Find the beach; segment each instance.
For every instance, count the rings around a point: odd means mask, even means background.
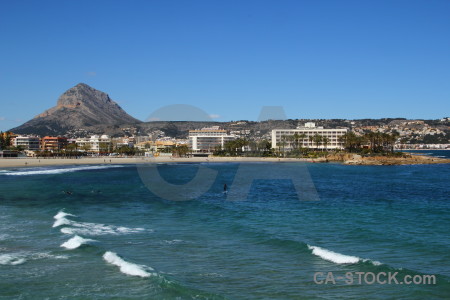
[[[397,165],[420,164],[431,164],[450,163],[450,159],[446,158],[439,158],[434,156],[422,155],[417,155],[402,157],[390,157],[386,156],[368,157],[362,157],[359,155],[348,154],[346,155],[328,155],[327,157],[315,158],[287,158],[265,157],[186,157],[182,158],[178,157],[94,157],[70,158],[0,158],[0,167],[6,168],[11,167],[31,167],[67,165],[93,165],[132,164],[157,163],[195,163],[254,162],[303,162],[318,163],[333,162],[357,165]]]
[[[322,159],[290,158],[279,158],[247,157],[198,157],[182,158],[160,157],[145,158],[145,157],[85,157],[80,159],[70,158],[39,158],[4,158],[0,159],[0,167],[33,167],[46,166],[69,165],[88,165],[111,164],[130,164],[153,163],[159,163],[178,162],[182,163],[221,162],[311,162],[315,161],[320,162],[324,160]]]

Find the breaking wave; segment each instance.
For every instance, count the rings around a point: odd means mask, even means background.
[[[342,254],[325,249],[320,247],[307,245],[308,249],[312,250],[312,254],[316,255],[325,260],[331,262],[338,264],[354,264],[360,262],[369,262],[376,266],[381,264],[381,263],[377,261],[373,261],[369,259],[363,259],[356,256],[351,256]]]
[[[77,235],[75,235],[75,236],[62,244],[61,243],[61,247],[71,250],[78,248],[82,245],[87,244],[91,242],[95,242],[95,240],[90,239],[86,239],[81,237]]]
[[[66,223],[64,220],[63,224],[57,224],[58,226],[63,225],[70,225],[74,227],[63,227],[60,231],[65,234],[76,235],[98,236],[101,235],[118,235],[123,234],[138,233],[144,231],[150,231],[143,228],[129,228],[125,227],[92,223],[76,222],[68,220],[70,222]]]
[[[24,263],[29,260],[47,259],[67,259],[68,257],[69,256],[61,255],[55,255],[48,253],[34,253],[21,252],[17,253],[0,254],[0,265],[20,265]]]
[[[49,175],[66,173],[79,171],[104,169],[111,168],[122,167],[122,165],[110,165],[106,166],[87,166],[67,168],[46,169],[40,168],[27,169],[18,171],[11,171],[3,172],[0,174],[5,175],[16,176],[39,175]]]
[[[151,271],[155,271],[151,268],[146,266],[134,264],[126,261],[119,257],[116,253],[108,251],[103,256],[104,260],[109,263],[111,264],[119,267],[121,272],[128,275],[135,276],[144,277],[148,277],[158,275],[155,273],[151,273],[146,271],[146,269]]]
[[[75,217],[75,215],[68,213],[67,213],[62,210],[58,212],[54,217],[54,219],[58,220],[59,219],[63,218],[67,216],[71,216]]]
[[[65,212],[61,211],[53,217],[56,219],[52,227],[68,226],[66,227],[62,227],[60,231],[65,234],[76,235],[99,236],[97,235],[118,235],[123,234],[138,233],[144,231],[151,232],[151,230],[147,230],[143,228],[131,228],[120,226],[108,225],[95,223],[81,222],[74,221],[65,217],[70,216],[76,216]]]
[[[0,265],[17,265],[22,264],[26,262],[26,260],[22,255],[14,254],[3,254],[1,255],[0,256]]]

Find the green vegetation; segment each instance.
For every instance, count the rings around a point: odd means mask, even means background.
[[[273,152],[271,148],[271,143],[267,140],[253,141],[249,141],[245,139],[238,139],[226,142],[223,148],[217,145],[212,155],[219,156],[236,156],[259,157],[266,157],[273,156]]]
[[[359,136],[352,132],[349,132],[339,138],[339,140],[347,151],[352,153],[369,154],[378,154],[393,153],[394,144],[398,137],[398,133],[389,134],[385,133],[373,132],[368,132],[363,135]]]
[[[11,145],[11,133],[9,132],[4,132],[6,133],[0,132],[0,149],[6,149],[4,150],[10,149]]]
[[[190,150],[188,146],[189,145],[182,144],[184,145],[173,146],[172,148],[172,152],[175,156],[180,157],[185,157],[188,153]]]

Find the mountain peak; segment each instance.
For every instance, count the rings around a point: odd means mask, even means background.
[[[119,105],[110,99],[109,95],[101,91],[95,89],[84,83],[80,83],[75,86],[71,88],[64,93],[60,96],[57,102],[57,107],[63,107],[74,108],[78,106],[91,104],[98,103],[107,103],[112,104],[121,109]]]
[[[48,131],[57,131],[48,127],[56,127],[58,131],[71,129],[76,128],[83,128],[99,126],[114,126],[124,124],[136,124],[141,122],[129,115],[114,101],[107,94],[92,87],[84,83],[80,83],[66,91],[58,98],[57,105],[36,116],[35,118],[22,125],[13,129],[19,133],[25,133],[29,131],[36,133],[32,127],[38,128],[48,128]],[[42,131],[47,131],[47,129],[43,129]]]
[[[73,87],[76,88],[88,88],[92,89],[93,88],[88,85],[84,83],[79,83],[75,86]]]

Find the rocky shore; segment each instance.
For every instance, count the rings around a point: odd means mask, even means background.
[[[327,161],[342,162],[349,165],[398,165],[421,164],[435,164],[450,163],[450,159],[439,158],[430,156],[420,155],[413,155],[406,153],[401,156],[367,156],[367,157],[356,154],[343,153],[342,153],[328,155],[326,158]]]

